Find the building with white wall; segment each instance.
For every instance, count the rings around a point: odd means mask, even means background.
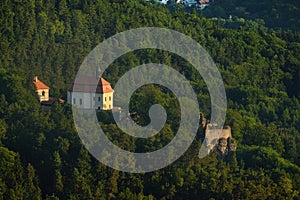
[[[169,3],[168,2],[168,0],[158,0],[158,3],[165,4]]]
[[[37,76],[35,76],[33,80],[34,89],[36,92],[37,93],[40,104],[44,106],[50,106],[57,102],[61,104],[65,103],[64,102],[64,100],[59,98],[53,97],[51,97],[49,93],[50,87],[49,87],[41,81],[39,80]]]
[[[94,77],[78,77],[75,82],[72,83],[68,89],[67,98],[68,103],[75,105],[76,105],[80,108],[88,109],[111,110],[113,109],[113,95],[114,91],[111,86],[109,82],[102,78],[98,79]]]
[[[34,83],[35,89],[36,91],[40,102],[49,101],[49,87],[42,82],[43,81],[38,80],[38,78],[36,75],[33,80],[33,85]]]

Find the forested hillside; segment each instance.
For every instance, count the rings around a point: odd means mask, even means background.
[[[264,22],[267,27],[277,29],[290,29],[298,31],[300,30],[300,19],[299,15],[300,9],[300,1],[288,0],[284,1],[276,0],[222,0],[215,0],[212,6],[206,8],[203,13],[207,17],[219,17],[227,19],[231,16],[231,17],[235,17],[244,18],[250,20],[259,20],[262,24]]]
[[[137,0],[79,0],[73,1],[63,0],[57,1],[27,0],[11,1],[5,0],[1,2],[0,15],[0,85],[0,199],[300,199],[300,34],[289,30],[272,31],[253,21],[246,21],[237,29],[227,29],[210,20],[196,14],[190,14],[180,9],[170,12],[166,7]],[[163,27],[173,29],[191,37],[201,44],[211,55],[224,79],[228,102],[226,123],[232,127],[232,134],[237,144],[237,152],[222,160],[218,160],[214,154],[201,159],[197,158],[204,134],[204,128],[199,125],[198,136],[187,152],[173,164],[161,170],[143,174],[133,174],[117,171],[105,166],[92,157],[81,143],[73,123],[71,106],[67,103],[63,105],[56,104],[47,109],[41,106],[31,84],[34,75],[51,87],[50,95],[66,99],[67,90],[85,56],[100,42],[118,32],[134,28],[148,26]],[[138,152],[160,148],[173,138],[178,125],[178,102],[174,96],[160,87],[150,86],[141,88],[132,96],[131,109],[138,113],[139,121],[146,124],[148,119],[146,102],[160,103],[165,106],[170,114],[162,132],[149,141],[139,140],[123,133],[111,120],[100,120],[103,128],[109,138],[122,148]],[[129,53],[116,60],[104,74],[105,78],[114,85],[125,72],[138,65],[151,62],[161,63],[172,66],[188,78],[197,94],[201,110],[209,120],[210,114],[210,98],[204,82],[199,74],[185,60],[167,52],[148,49]]]

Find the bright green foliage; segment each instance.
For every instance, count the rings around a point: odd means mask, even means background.
[[[149,3],[143,0],[109,1],[66,0],[54,1],[28,0],[30,1],[3,1],[0,10],[1,33],[0,40],[0,199],[195,199],[300,199],[300,169],[300,50],[300,34],[289,30],[276,31],[267,29],[262,23],[239,19],[237,24],[231,24],[233,29],[225,28],[228,21],[220,19],[207,19],[194,13],[190,14],[175,5],[170,11],[162,5]],[[224,80],[228,102],[226,122],[232,129],[232,134],[237,144],[237,152],[230,154],[225,160],[217,160],[214,154],[200,160],[197,156],[204,136],[203,128],[199,126],[198,135],[188,151],[178,160],[166,168],[145,174],[131,174],[117,171],[105,166],[92,157],[81,143],[73,123],[71,106],[56,104],[48,108],[40,106],[36,94],[32,88],[32,78],[36,75],[51,87],[49,95],[66,99],[66,89],[76,75],[76,71],[87,54],[100,42],[116,33],[133,28],[147,26],[156,26],[174,29],[191,37],[201,44],[212,56]],[[180,106],[174,94],[166,88],[155,85],[147,85],[135,91],[130,103],[132,117],[138,124],[145,125],[149,123],[148,109],[155,103],[163,104],[168,114],[167,122],[160,133],[148,139],[137,139],[122,132],[113,121],[110,113],[99,113],[101,126],[109,139],[121,148],[134,152],[154,151],[169,143],[176,133],[180,122]],[[199,99],[199,106],[206,118],[210,118],[210,99],[208,90],[203,80],[193,67],[183,59],[171,53],[150,49],[145,49],[128,53],[120,57],[104,72],[104,76],[114,86],[121,76],[133,67],[150,62],[160,63],[172,66],[189,80]],[[104,157],[110,156],[109,152],[103,152]],[[134,168],[134,159],[130,165]],[[219,5],[219,12],[224,12]]]

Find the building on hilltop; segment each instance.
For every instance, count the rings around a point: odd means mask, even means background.
[[[108,82],[103,78],[102,77],[98,79],[94,77],[78,77],[70,86],[68,89],[67,96],[67,100],[70,104],[75,105],[76,105],[80,108],[87,109],[112,110],[113,108],[113,95],[114,91],[111,86],[109,82]]]
[[[39,78],[36,75],[33,80],[33,83],[35,87],[40,102],[47,101],[49,100],[49,90],[50,88],[41,81],[37,79]]]
[[[60,103],[64,103],[64,100],[60,99],[61,98],[50,97],[49,95],[49,91],[50,87],[49,87],[41,81],[39,80],[37,76],[35,76],[33,80],[33,85],[34,83],[35,90],[38,96],[39,102],[40,100],[41,105],[50,106],[56,102]]]
[[[209,3],[214,1],[206,0],[155,0],[157,1],[151,0],[146,0],[146,1],[154,3],[155,2],[166,5],[169,4],[173,5],[174,4],[181,4],[185,6],[186,7],[196,7],[194,8],[202,10],[204,9],[211,4]]]

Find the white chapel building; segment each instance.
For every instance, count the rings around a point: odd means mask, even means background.
[[[75,82],[72,83],[68,89],[67,96],[67,102],[73,105],[76,105],[80,108],[87,109],[112,110],[113,108],[113,95],[114,91],[111,86],[109,82],[102,78],[97,79],[94,77],[78,77]]]
[[[33,88],[36,92],[38,96],[39,102],[40,100],[41,105],[46,106],[50,106],[57,102],[61,104],[65,103],[64,102],[64,100],[59,98],[54,97],[50,97],[49,92],[50,87],[45,84],[41,81],[39,80],[37,76],[35,76],[33,80],[34,88]]]
[[[35,89],[36,91],[40,102],[50,101],[49,100],[49,87],[43,83],[43,82],[39,80],[37,76],[35,76],[33,80],[33,85],[34,83]]]

